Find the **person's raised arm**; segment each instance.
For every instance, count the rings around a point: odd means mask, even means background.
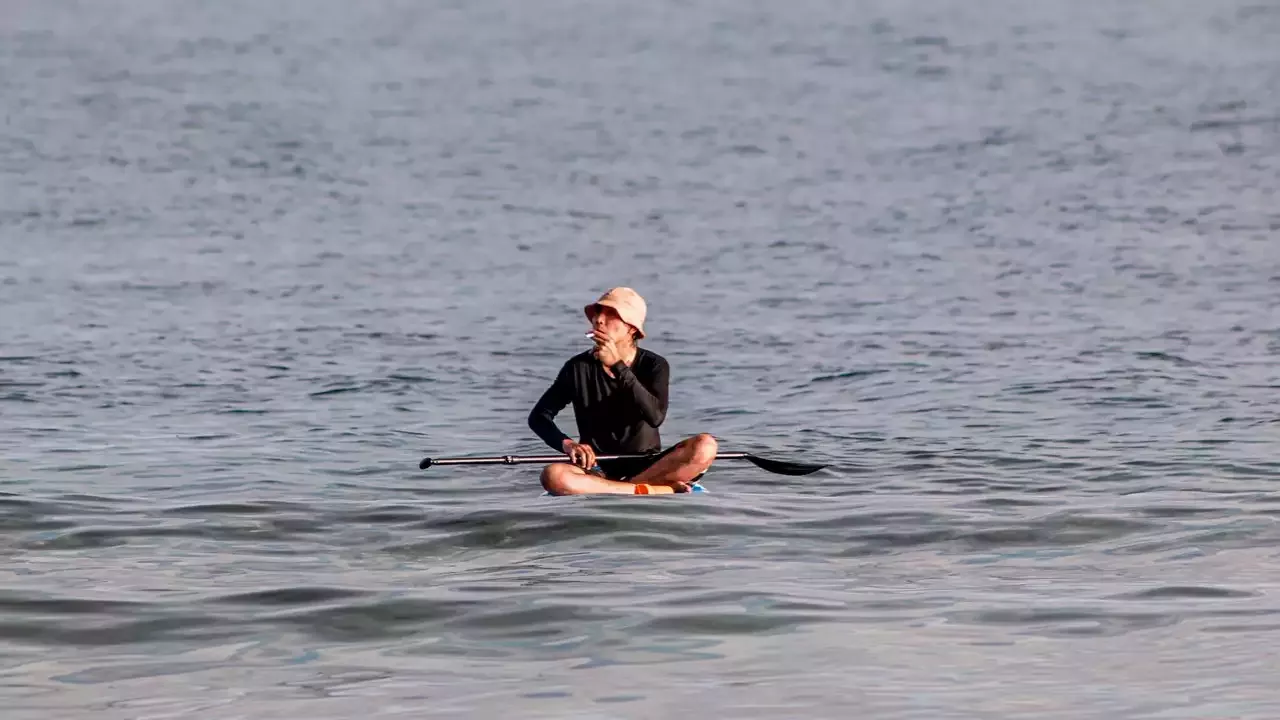
[[[664,360],[657,360],[653,365],[651,372],[646,372],[643,379],[631,368],[621,362],[615,364],[611,370],[618,379],[622,388],[637,404],[646,423],[656,428],[664,421],[668,406],[669,366]]]

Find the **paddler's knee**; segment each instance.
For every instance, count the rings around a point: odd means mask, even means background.
[[[541,476],[541,483],[544,490],[554,495],[570,494],[572,490],[571,486],[574,466],[566,463],[555,463],[544,467]]]
[[[714,437],[710,434],[702,433],[691,438],[692,442],[692,463],[701,467],[709,467],[715,460],[718,450],[718,443]]]

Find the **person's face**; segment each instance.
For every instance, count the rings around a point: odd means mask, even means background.
[[[614,309],[607,306],[595,305],[591,321],[592,329],[603,333],[616,342],[620,342],[629,339],[632,333],[632,328],[619,317]]]

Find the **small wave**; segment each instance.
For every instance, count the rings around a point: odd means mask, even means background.
[[[1110,596],[1109,599],[1124,600],[1188,599],[1229,599],[1258,597],[1261,593],[1210,586],[1162,586],[1140,591]]]
[[[161,514],[182,516],[191,515],[199,516],[228,514],[233,515],[258,515],[276,512],[285,508],[277,504],[262,502],[257,503],[249,502],[219,502],[177,506],[161,510]]]
[[[248,541],[259,542],[282,541],[290,539],[295,533],[272,524],[248,526],[240,525],[223,525],[207,523],[198,523],[175,527],[89,528],[76,528],[54,536],[29,540],[23,546],[30,550],[56,550],[69,551],[125,545],[133,541],[165,537],[198,538],[216,541]]]
[[[345,386],[336,387],[309,393],[309,396],[314,398],[331,396],[340,394],[355,393],[365,389],[364,386],[343,385]]]
[[[859,379],[888,372],[886,369],[868,369],[866,370],[857,370],[813,377],[809,382],[818,383],[829,382],[837,380],[846,380]]]
[[[218,604],[281,606],[309,605],[332,601],[367,596],[368,591],[328,587],[290,587],[233,594],[213,598],[208,601]]]
[[[1159,360],[1166,361],[1179,366],[1195,366],[1200,364],[1175,354],[1158,351],[1135,352],[1136,357],[1143,359]]]
[[[995,625],[1018,628],[1021,632],[1053,636],[1114,636],[1178,624],[1182,620],[1179,616],[1167,613],[1120,613],[1101,610],[1064,608],[1009,608],[987,610],[946,612],[942,614],[949,622],[980,625]]]
[[[0,610],[9,613],[18,613],[74,615],[133,611],[147,604],[138,602],[51,596],[7,591],[0,591]]]
[[[795,630],[805,625],[821,622],[828,619],[820,615],[779,612],[775,611],[767,614],[760,614],[744,610],[739,613],[686,613],[653,619],[645,623],[641,629],[651,633],[687,635],[761,635]]]
[[[243,630],[226,624],[221,618],[198,615],[179,615],[167,617],[125,620],[104,625],[82,626],[40,621],[0,621],[0,638],[28,644],[61,645],[74,647],[128,645],[163,641],[203,643],[242,635]]]
[[[410,506],[390,506],[369,510],[362,510],[340,514],[334,517],[336,522],[382,525],[380,524],[398,525],[421,522],[424,516],[424,510]]]
[[[275,622],[296,626],[317,637],[350,642],[386,638],[401,638],[415,630],[444,621],[466,616],[476,608],[477,602],[471,601],[441,600],[410,598],[383,601],[315,610],[308,610],[270,618]]]

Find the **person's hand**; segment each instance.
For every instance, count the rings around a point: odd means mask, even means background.
[[[622,359],[621,354],[614,341],[602,332],[596,329],[592,334],[596,347],[592,354],[607,368],[610,368]]]
[[[575,442],[570,439],[566,439],[564,443],[564,451],[570,458],[570,462],[585,469],[590,469],[596,464],[596,455],[593,447],[589,444]]]

